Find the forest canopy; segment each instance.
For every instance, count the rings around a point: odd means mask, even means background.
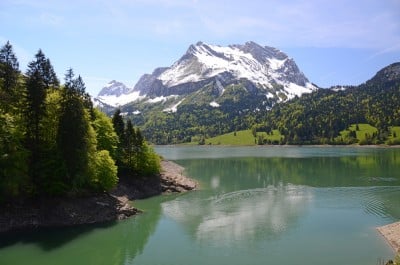
[[[25,73],[20,73],[18,60],[11,45],[8,41],[0,50],[0,202],[15,197],[38,197],[70,194],[74,196],[91,192],[98,192],[110,190],[118,183],[118,177],[122,174],[134,177],[158,174],[160,167],[159,158],[147,144],[141,135],[140,130],[133,128],[130,121],[125,122],[120,114],[116,114],[121,120],[119,125],[122,132],[115,130],[113,121],[103,113],[94,107],[81,76],[76,76],[71,68],[66,71],[63,85],[61,85],[49,58],[40,49],[28,65]]]

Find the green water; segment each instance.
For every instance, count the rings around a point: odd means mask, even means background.
[[[335,147],[156,147],[157,152],[185,167],[187,174],[200,182],[201,190],[179,195],[161,196],[135,202],[145,213],[130,219],[105,225],[43,230],[27,233],[13,233],[0,236],[0,264],[116,264],[262,264],[377,264],[377,260],[393,258],[393,252],[381,236],[376,232],[375,227],[400,220],[400,149]]]

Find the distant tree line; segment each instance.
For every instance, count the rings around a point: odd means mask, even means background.
[[[138,130],[133,129],[128,120],[126,127],[123,119],[121,124],[123,129],[122,134],[114,129],[115,124],[103,113],[93,107],[90,96],[85,90],[85,84],[80,76],[76,77],[70,68],[66,73],[62,87],[49,60],[40,49],[28,66],[25,74],[20,73],[18,61],[11,44],[7,42],[0,50],[0,202],[13,197],[51,196],[67,194],[78,195],[84,193],[110,190],[117,184],[119,174],[127,172],[132,175],[149,175],[158,173],[160,169],[159,158],[146,143]]]

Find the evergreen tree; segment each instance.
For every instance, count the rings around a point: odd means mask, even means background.
[[[124,122],[122,118],[120,109],[117,109],[114,114],[112,118],[112,122],[116,135],[117,133],[118,139],[118,143],[116,153],[116,162],[120,170],[122,169],[120,168],[123,164],[123,160],[124,156],[123,151],[124,153],[125,137]]]
[[[40,176],[39,167],[41,156],[40,150],[41,142],[40,134],[41,130],[40,125],[42,119],[45,113],[45,105],[46,91],[43,77],[38,69],[35,69],[37,65],[33,62],[31,62],[28,67],[26,83],[26,138],[26,147],[30,152],[29,175],[31,176],[33,183],[37,186],[39,183],[38,176]]]
[[[133,169],[136,167],[134,163],[134,157],[136,138],[136,133],[133,127],[132,123],[130,119],[128,119],[126,126],[124,136],[125,134],[124,149],[124,157],[126,157],[126,162],[129,169]]]
[[[74,84],[76,88],[77,93],[81,96],[83,97],[85,94],[85,92],[86,88],[84,83],[83,80],[79,74],[78,77],[74,80]]]
[[[115,112],[113,116],[112,121],[114,128],[115,131],[119,138],[120,142],[122,142],[124,137],[124,122],[122,118],[121,112],[122,111],[118,108]]]
[[[88,176],[87,177],[89,158],[89,152],[91,147],[89,131],[90,127],[88,116],[83,105],[82,99],[78,92],[72,69],[69,69],[65,76],[65,83],[64,87],[60,119],[58,128],[57,141],[58,148],[64,163],[66,171],[66,183],[76,189],[78,189],[89,183]]]
[[[14,105],[16,98],[17,92],[16,94],[16,89],[18,82],[18,78],[20,73],[19,70],[19,64],[16,56],[13,51],[12,46],[8,41],[0,50],[0,105],[8,112],[10,105]]]
[[[134,143],[135,149],[136,151],[140,151],[140,150],[144,143],[144,138],[142,134],[142,133],[139,128],[136,128],[135,136],[134,139]]]
[[[44,53],[39,48],[39,50],[35,56],[35,60],[29,63],[28,68],[27,74],[28,76],[33,74],[34,72],[38,72],[41,77],[43,82],[46,89],[48,89],[51,87],[58,87],[59,85],[59,81],[56,75],[53,67],[49,59],[45,57]]]

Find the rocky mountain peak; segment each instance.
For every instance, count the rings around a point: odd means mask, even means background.
[[[376,73],[376,75],[366,83],[384,83],[396,81],[400,81],[400,62],[395,62],[397,63],[390,64],[389,66],[385,67]]]
[[[115,81],[117,80],[111,80],[106,86],[102,88],[98,95],[99,96],[111,96],[109,95],[117,96],[117,97],[127,93],[131,90],[126,86],[126,85],[121,82]]]

